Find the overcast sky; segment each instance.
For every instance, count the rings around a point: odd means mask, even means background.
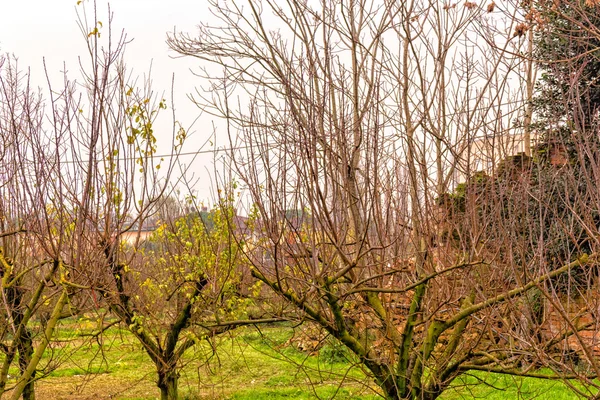
[[[131,42],[126,49],[126,62],[136,75],[142,75],[147,72],[151,63],[155,91],[169,94],[172,76],[175,72],[175,103],[178,119],[187,126],[200,114],[185,96],[200,83],[189,70],[199,64],[193,59],[174,59],[175,54],[169,50],[165,42],[166,34],[175,28],[179,31],[194,32],[202,18],[207,18],[205,1],[199,0],[116,0],[110,4],[113,14],[113,32],[125,31]],[[33,83],[41,87],[45,81],[42,65],[44,57],[52,78],[59,80],[64,61],[71,77],[79,78],[78,56],[85,56],[86,45],[77,23],[77,11],[82,11],[82,5],[77,6],[77,0],[15,0],[3,1],[0,16],[0,52],[13,54],[18,57],[21,68],[31,67]],[[212,155],[204,155],[194,162],[193,171],[202,179],[196,187],[200,198],[205,199],[209,198],[207,169],[212,170]],[[197,151],[212,133],[212,120],[202,116],[193,128],[195,132],[184,151]],[[97,0],[99,20],[106,24],[108,17],[108,1]],[[91,1],[86,0],[86,10],[91,11]],[[226,142],[223,138],[216,142],[225,146]]]

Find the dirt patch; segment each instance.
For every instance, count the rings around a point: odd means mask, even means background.
[[[36,395],[37,399],[59,400],[97,400],[112,399],[135,398],[154,398],[158,397],[159,393],[151,377],[146,377],[142,379],[128,381],[120,377],[113,376],[108,374],[80,375],[76,375],[71,377],[49,378],[39,381],[36,385]]]

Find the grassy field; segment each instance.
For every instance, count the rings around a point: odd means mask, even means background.
[[[180,383],[181,399],[234,399],[238,400],[287,399],[379,399],[374,384],[367,379],[359,367],[349,362],[345,350],[329,342],[318,354],[308,355],[298,350],[288,342],[294,331],[290,328],[272,327],[259,331],[253,328],[243,328],[230,335],[221,336],[216,342],[201,344],[188,354]],[[133,337],[124,330],[113,328],[106,332],[103,342],[93,340],[90,344],[79,346],[83,340],[73,329],[63,329],[52,350],[52,357],[47,357],[45,363],[57,367],[37,384],[38,399],[131,399],[146,400],[158,398],[154,366]],[[442,396],[443,400],[471,399],[502,400],[526,398],[553,399],[573,399],[578,398],[561,383],[529,379],[517,379],[504,375],[478,374],[461,378],[454,389],[448,391]],[[14,376],[18,371],[10,371]]]
[[[353,399],[373,399],[380,398],[373,391],[365,388],[365,376],[358,367],[353,367],[334,346],[325,346],[320,355],[310,356],[286,344],[294,330],[283,328],[269,328],[259,331],[253,328],[243,328],[230,335],[223,335],[212,343],[205,342],[188,353],[180,381],[180,394],[183,399],[304,399],[320,398]],[[155,399],[159,394],[157,386],[154,366],[133,336],[123,330],[112,328],[104,336],[102,347],[97,341],[81,347],[81,340],[74,331],[63,330],[53,350],[52,361],[58,367],[46,377],[37,383],[37,392],[40,399]],[[14,370],[10,373],[16,375],[18,371]]]

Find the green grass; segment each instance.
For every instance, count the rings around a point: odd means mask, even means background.
[[[497,400],[520,399],[539,399],[566,400],[576,399],[580,398],[563,383],[559,381],[551,381],[533,378],[527,378],[514,377],[509,375],[485,373],[475,373],[465,375],[456,379],[451,389],[446,391],[440,398],[440,400],[475,399]]]
[[[346,388],[333,387],[324,387],[318,388],[314,391],[304,388],[283,388],[275,390],[267,390],[263,389],[257,390],[247,390],[232,394],[231,399],[236,400],[291,399],[305,400],[318,398],[331,399],[329,398],[342,399],[370,399],[379,398],[372,395],[368,396],[362,395],[359,391]]]
[[[247,327],[220,337],[211,343],[205,341],[186,353],[180,380],[180,396],[185,400],[232,399],[236,400],[297,399],[353,399],[366,400],[379,399],[373,380],[366,378],[346,349],[328,341],[318,354],[308,355],[289,345],[288,341],[294,332],[292,328],[280,327],[264,328],[260,331]],[[134,337],[125,330],[112,328],[106,332],[102,341],[88,340],[80,333],[87,331],[74,329],[74,323],[62,325],[58,336],[59,340],[45,356],[42,364],[48,374],[37,383],[38,399],[51,399],[111,398],[135,400],[148,400],[158,398],[159,393],[155,383],[156,378],[154,366]],[[500,400],[538,398],[564,400],[578,398],[563,383],[485,373],[478,373],[464,376],[455,381],[452,388],[442,395],[441,400],[475,399]],[[19,372],[12,368],[10,372],[15,377]]]
[[[242,328],[228,335],[223,335],[211,343],[206,341],[186,353],[180,380],[180,394],[182,399],[275,399],[282,398],[307,399],[311,398],[366,399],[379,398],[370,391],[366,396],[364,387],[365,377],[361,370],[346,361],[337,347],[324,352],[326,356],[309,356],[286,344],[294,331],[290,328],[272,328],[263,329],[264,334],[253,328]],[[40,363],[46,374],[37,384],[38,398],[53,399],[89,398],[148,399],[157,398],[159,393],[155,383],[156,375],[154,366],[135,338],[124,329],[112,328],[105,333],[102,341],[90,340],[81,333],[90,333],[90,327],[79,328],[76,321],[66,321],[61,327],[51,349]],[[12,368],[11,375],[18,376],[18,371]],[[332,353],[338,358],[332,361]]]
[[[316,356],[309,356],[285,344],[293,332],[288,329],[275,328],[266,330],[264,335],[252,329],[244,329],[229,338],[219,340],[218,354],[214,356],[214,362],[206,366],[207,374],[200,378],[206,388],[211,388],[213,397],[239,399],[316,398],[315,393],[321,398],[331,398],[337,393],[337,398],[370,398],[357,396],[363,389],[365,376],[359,369],[347,363],[331,363]],[[309,388],[315,387],[315,392]]]
[[[93,367],[85,368],[76,367],[68,368],[63,368],[55,370],[50,372],[48,376],[53,377],[66,377],[82,375],[90,375],[106,373],[110,373],[110,369],[100,366],[91,366]]]

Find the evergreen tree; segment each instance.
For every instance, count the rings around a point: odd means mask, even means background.
[[[534,105],[536,117],[535,128],[540,134],[542,146],[538,149],[549,153],[551,146],[558,146],[566,150],[572,162],[581,152],[580,146],[598,146],[598,111],[600,107],[600,11],[594,1],[586,0],[551,2],[551,7],[546,7],[548,2],[540,1],[536,3],[538,8],[533,11],[539,17],[535,37],[535,47],[534,56],[542,73],[538,81]]]
[[[500,218],[496,224],[489,224],[486,236],[488,245],[498,243],[509,246],[497,250],[503,262],[530,268],[557,268],[584,254],[592,254],[597,246],[596,234],[600,225],[599,206],[596,202],[599,178],[600,128],[600,7],[589,1],[576,0],[569,2],[536,2],[527,19],[538,22],[535,28],[533,56],[541,73],[536,84],[536,93],[533,100],[534,110],[533,129],[537,132],[539,140],[531,158],[523,154],[508,157],[498,165],[494,175],[483,178],[476,174],[447,197],[456,221],[464,219],[469,210],[477,209],[482,224],[490,212],[497,212]],[[572,283],[585,284],[589,277],[575,273]],[[450,237],[468,237],[467,232],[454,232]],[[559,287],[566,289],[564,277]]]

